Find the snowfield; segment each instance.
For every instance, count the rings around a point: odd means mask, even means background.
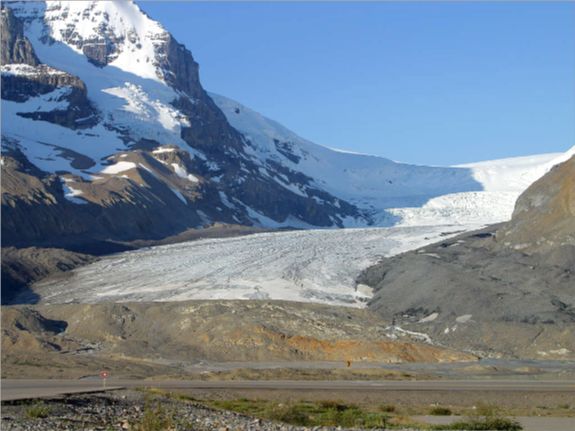
[[[392,161],[382,157],[331,149],[306,140],[275,121],[233,100],[210,92],[211,97],[224,114],[232,126],[246,136],[249,142],[248,151],[264,168],[269,161],[276,161],[311,178],[316,186],[343,200],[350,202],[371,215],[375,226],[474,224],[491,224],[509,220],[517,198],[529,185],[542,176],[555,164],[566,158],[564,154],[556,153],[501,159],[448,167],[414,165]],[[356,220],[345,220],[344,227],[360,227],[366,225]]]
[[[370,297],[370,289],[365,286],[356,286],[355,280],[360,272],[380,259],[434,242],[462,230],[462,226],[444,226],[295,231],[257,234],[235,238],[202,240],[171,245],[154,247],[107,257],[93,264],[79,268],[63,279],[44,280],[34,286],[44,303],[70,303],[173,301],[216,299],[270,299],[300,301],[362,307]],[[471,229],[478,226],[469,225],[464,229]]]

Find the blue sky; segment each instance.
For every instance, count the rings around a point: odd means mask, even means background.
[[[303,2],[228,3],[151,1],[138,3],[151,17],[160,21],[181,42],[189,48],[200,65],[201,80],[206,89],[234,99],[285,125],[300,135],[321,145],[383,156],[410,163],[445,165],[513,156],[566,150],[575,144],[575,3],[555,2],[423,2]]]

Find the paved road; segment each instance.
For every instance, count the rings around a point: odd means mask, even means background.
[[[102,382],[97,381],[63,380],[1,380],[1,400],[5,401],[35,398],[44,398],[68,394],[94,392],[119,388],[124,386],[108,383],[104,386]]]
[[[222,381],[218,382],[208,381],[159,381],[137,380],[122,380],[108,379],[107,384],[107,389],[142,387],[155,387],[167,389],[267,389],[344,391],[348,390],[375,391],[395,390],[408,391],[489,391],[504,392],[508,391],[529,392],[573,392],[575,397],[575,381],[570,380],[556,381],[529,381],[507,380],[488,381],[466,380],[418,381]],[[2,401],[55,396],[64,394],[96,391],[104,389],[100,380],[21,380],[11,379],[1,381],[1,397]]]

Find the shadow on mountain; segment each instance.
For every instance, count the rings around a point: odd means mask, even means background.
[[[3,272],[2,274],[1,289],[1,305],[12,305],[35,304],[39,302],[40,296],[31,289],[27,284],[18,282],[18,281],[12,279]]]
[[[33,304],[39,302],[40,296],[29,287],[35,282],[47,276],[62,274],[80,266],[93,262],[98,259],[94,255],[86,254],[86,250],[108,254],[113,250],[100,244],[95,243],[88,247],[82,247],[85,252],[81,253],[61,248],[35,247],[22,248],[8,247],[2,247],[1,276],[1,304]]]

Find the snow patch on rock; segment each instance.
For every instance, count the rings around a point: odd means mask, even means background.
[[[418,323],[428,323],[436,320],[440,313],[434,312],[425,317],[421,319],[420,319]]]
[[[114,164],[106,167],[100,172],[106,174],[112,174],[110,175],[116,174],[132,169],[136,168],[136,164],[132,162],[126,161],[121,161]]]
[[[466,323],[470,321],[472,317],[472,315],[470,314],[464,314],[466,315],[462,315],[455,318],[457,319],[455,319],[457,323]]]
[[[198,178],[193,175],[189,173],[188,173],[186,169],[180,165],[176,163],[171,164],[175,172],[179,177],[195,183],[199,182]]]
[[[81,190],[73,188],[70,183],[74,182],[69,179],[61,178],[61,184],[64,191],[64,197],[69,201],[75,204],[87,204],[88,202],[81,197],[84,194]]]

